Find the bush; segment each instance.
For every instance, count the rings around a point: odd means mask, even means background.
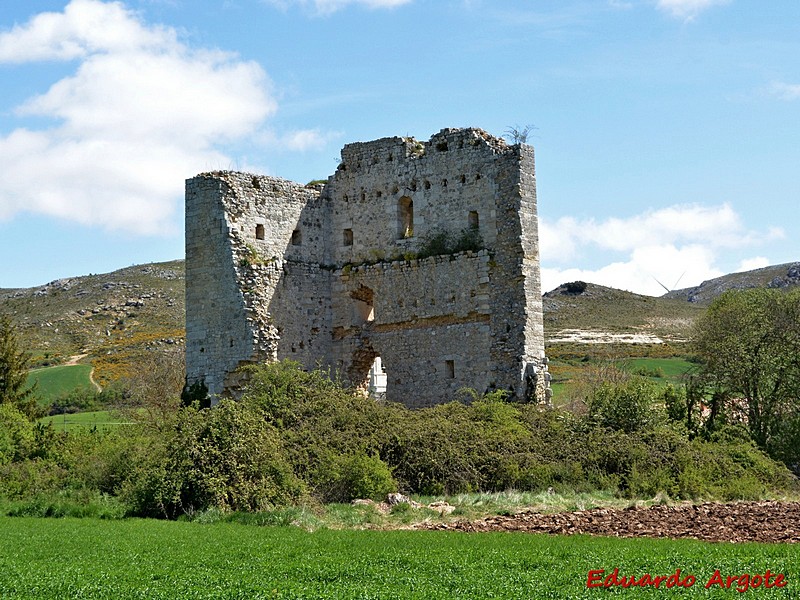
[[[585,291],[587,287],[587,283],[582,281],[575,281],[564,284],[565,290],[567,294],[580,295]]]
[[[323,502],[349,502],[357,498],[367,498],[375,500],[383,500],[389,493],[397,491],[398,487],[388,466],[378,456],[372,455],[359,454],[355,455],[335,455],[331,457],[331,461],[320,472],[317,478],[318,482],[316,491]]]
[[[248,406],[224,399],[213,409],[184,408],[180,412],[172,434],[160,455],[140,465],[140,470],[127,486],[127,495],[136,513],[171,517],[215,507],[225,510],[242,511],[259,511],[296,502],[304,495],[304,485],[294,476],[276,429]]]
[[[417,410],[373,400],[347,390],[320,372],[304,372],[294,363],[287,362],[251,368],[249,386],[240,402],[225,400],[211,410],[195,405],[181,408],[159,428],[137,425],[111,432],[85,431],[57,434],[50,428],[32,425],[11,405],[0,407],[0,496],[33,514],[76,514],[75,502],[98,505],[85,514],[113,513],[121,505],[127,515],[175,518],[183,516],[270,512],[311,499],[320,502],[347,502],[357,497],[381,498],[393,491],[434,495],[503,490],[539,491],[551,488],[579,491],[612,490],[622,496],[636,497],[667,493],[670,497],[738,499],[760,497],[769,491],[796,490],[797,484],[788,471],[754,446],[741,426],[722,426],[707,440],[689,438],[685,424],[653,417],[653,405],[673,400],[650,381],[635,378],[598,386],[589,403],[592,410],[586,418],[528,404],[507,403],[494,395]],[[103,509],[105,498],[118,502]]]
[[[475,228],[466,228],[455,235],[448,231],[440,228],[437,228],[432,230],[423,237],[415,255],[420,259],[434,256],[456,254],[461,252],[470,251],[477,251],[483,248],[484,244],[479,229]]]
[[[647,379],[639,376],[635,376],[618,384],[604,383],[595,389],[587,399],[588,409],[588,418],[595,424],[601,427],[619,430],[629,433],[650,428],[661,417],[655,403],[660,394],[659,386]]]

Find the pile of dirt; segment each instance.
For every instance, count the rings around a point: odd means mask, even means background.
[[[600,508],[574,512],[548,514],[525,512],[510,516],[495,516],[472,522],[462,521],[424,525],[428,529],[472,532],[515,531],[566,535],[577,534],[623,537],[687,538],[709,541],[781,543],[800,543],[800,502],[759,501],[726,504],[716,503],[666,505],[620,509]]]

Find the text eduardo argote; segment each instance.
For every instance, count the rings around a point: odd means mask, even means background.
[[[640,576],[632,575],[621,575],[616,567],[613,571],[607,572],[603,569],[589,570],[586,584],[586,588],[609,588],[616,587],[629,588],[633,587],[676,588],[692,588],[697,582],[697,577],[691,574],[683,574],[680,568],[670,575],[651,576],[648,572]],[[763,573],[746,573],[738,575],[724,575],[717,569],[708,579],[699,583],[706,589],[714,588],[733,589],[741,593],[754,589],[760,588],[769,589],[786,587],[787,581],[784,574],[778,573],[772,573],[769,568]]]

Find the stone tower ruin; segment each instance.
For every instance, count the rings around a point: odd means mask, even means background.
[[[509,145],[479,129],[444,129],[425,142],[398,137],[345,145],[337,171],[324,184],[307,186],[272,177],[227,171],[200,174],[186,182],[186,362],[188,383],[203,382],[212,396],[234,394],[242,380],[236,369],[243,364],[291,358],[308,368],[326,367],[356,387],[385,393],[386,398],[416,408],[454,399],[460,388],[468,387],[481,392],[504,389],[516,400],[548,402],[549,392],[544,348],[533,147],[523,144]]]

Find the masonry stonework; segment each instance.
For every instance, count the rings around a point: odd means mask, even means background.
[[[549,380],[544,353],[533,147],[522,144],[509,145],[479,129],[444,129],[426,142],[397,137],[345,145],[339,167],[324,185],[306,186],[272,177],[226,171],[201,174],[186,181],[186,241],[187,383],[204,382],[212,396],[234,394],[242,382],[236,368],[244,364],[292,358],[308,368],[329,368],[354,386],[366,389],[376,361],[385,369],[386,398],[416,408],[450,400],[465,386],[481,392],[504,389],[516,400],[549,402]],[[444,231],[455,237],[469,232],[478,243],[470,250],[416,258],[431,237]]]

